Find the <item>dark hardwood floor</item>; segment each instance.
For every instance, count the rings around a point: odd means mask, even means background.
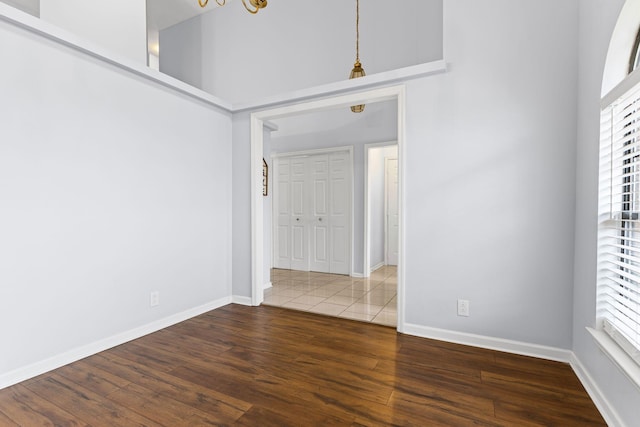
[[[457,426],[477,425],[498,426],[598,426],[606,425],[570,367],[565,364],[397,334],[393,328],[272,307],[249,307],[229,305],[0,391],[0,426],[198,426],[221,425],[254,426]]]

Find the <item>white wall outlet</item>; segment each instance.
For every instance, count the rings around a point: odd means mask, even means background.
[[[150,294],[150,307],[154,307],[159,305],[160,301],[159,296],[159,291],[152,291]]]
[[[469,308],[470,304],[468,300],[464,300],[458,299],[457,302],[457,312],[458,316],[462,316],[467,317],[470,315],[470,310]]]

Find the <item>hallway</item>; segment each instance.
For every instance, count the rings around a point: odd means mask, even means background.
[[[278,269],[272,269],[271,274],[272,288],[265,290],[265,297],[264,304],[367,322],[396,327],[397,323],[397,266],[384,266],[371,273],[370,278],[353,278],[348,276],[320,273]]]

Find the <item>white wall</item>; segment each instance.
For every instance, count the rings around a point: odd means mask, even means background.
[[[176,40],[169,46],[161,43],[161,55],[177,57],[183,54],[168,49],[185,50],[197,45],[202,37],[202,63],[195,57],[164,69],[173,76],[199,74],[194,68],[202,68],[202,89],[234,103],[251,101],[289,91],[347,79],[355,61],[355,1],[324,0],[320,3],[307,0],[280,0],[269,4],[267,8],[255,15],[246,12],[240,1],[233,2],[179,25],[197,27],[201,21],[202,31],[172,30],[160,38],[166,42],[169,36]],[[385,0],[368,0],[360,4],[360,58],[368,75],[435,60],[442,58],[442,0],[403,0],[392,7]]]
[[[101,47],[141,64],[147,64],[146,0],[110,0],[106,1],[94,0],[40,0],[40,19],[55,25],[90,41]]]
[[[572,343],[573,234],[575,190],[576,94],[578,13],[577,0],[562,2],[547,0],[533,4],[503,0],[480,2],[468,0],[444,2],[444,53],[451,66],[449,73],[407,82],[407,96],[405,185],[406,195],[406,321],[411,324],[568,349]],[[241,174],[243,182],[234,183],[234,200],[245,200],[243,205],[234,203],[234,213],[247,212],[240,243],[234,236],[235,253],[249,254],[249,238],[248,120],[234,119],[234,174]],[[456,301],[459,297],[471,300],[471,318],[456,316]],[[249,291],[250,277],[244,289],[236,288],[234,275],[234,292]]]
[[[582,0],[580,4],[579,59],[577,118],[578,129],[577,140],[577,168],[574,283],[573,310],[573,351],[620,418],[628,426],[637,425],[639,412],[640,392],[612,363],[599,349],[585,327],[595,327],[597,216],[597,206],[600,110],[599,104],[604,66],[610,39],[617,17],[624,1]]]
[[[407,323],[566,349],[571,348],[571,328],[575,158],[575,112],[577,60],[578,2],[545,0],[534,2],[456,0],[444,2],[444,54],[451,66],[449,73],[407,83],[406,204],[406,317]],[[470,299],[471,317],[456,316],[456,299]]]
[[[232,130],[232,209],[233,213],[232,230],[233,239],[232,244],[232,261],[233,295],[250,298],[252,286],[251,277],[251,267],[252,263],[251,252],[251,235],[250,162],[251,157],[250,142],[250,122],[248,113],[238,113],[233,115]]]
[[[0,133],[0,346],[0,385],[10,373],[180,313],[231,296],[231,162],[231,115],[158,84],[0,20],[0,54],[4,64],[0,69],[0,117],[4,117]],[[150,291],[160,291],[160,306],[149,307]]]
[[[203,77],[202,76],[203,43],[201,31],[202,21],[198,18],[193,18],[181,24],[173,26],[159,32],[159,43],[160,47],[159,62],[159,71],[176,78],[197,88],[202,88]]]

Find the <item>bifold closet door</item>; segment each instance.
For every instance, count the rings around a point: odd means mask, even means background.
[[[274,201],[276,222],[274,237],[274,267],[304,271],[311,271],[344,274],[350,274],[350,238],[351,176],[349,152],[337,152],[328,154],[318,154],[276,158],[275,163],[276,184],[274,190]]]

